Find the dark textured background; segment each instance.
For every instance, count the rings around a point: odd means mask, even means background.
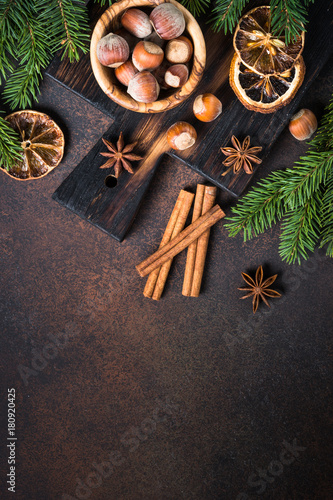
[[[333,496],[331,456],[332,310],[332,261],[319,251],[300,267],[282,263],[278,254],[280,225],[244,245],[241,236],[231,239],[220,222],[212,231],[202,292],[198,300],[181,296],[185,252],[175,259],[162,301],[156,303],[143,297],[144,282],[133,267],[156,248],[180,188],[194,188],[200,177],[170,158],[163,160],[139,214],[122,245],[50,199],[54,191],[110,125],[110,119],[46,77],[37,109],[51,114],[67,135],[65,159],[49,176],[34,182],[18,182],[1,173],[1,302],[1,378],[2,392],[1,434],[1,498],[11,498],[6,489],[6,388],[15,387],[17,396],[17,493],[11,497],[21,500],[90,498],[94,500],[207,500],[214,499],[331,500]],[[276,287],[283,292],[283,298],[272,302],[271,310],[262,305],[254,317],[250,301],[240,301],[241,271],[253,272],[261,263],[267,275],[279,273]],[[253,182],[273,169],[289,166],[306,150],[306,144],[295,142],[286,129]],[[333,65],[330,61],[302,103],[321,116],[332,92]],[[285,441],[303,448],[283,466],[279,460]],[[95,476],[93,465],[113,459],[114,471],[105,470],[105,477]],[[220,191],[218,203],[229,213],[231,199]],[[24,381],[20,374],[24,367],[36,370]],[[63,345],[52,350],[56,336]],[[90,485],[77,489],[78,482]]]

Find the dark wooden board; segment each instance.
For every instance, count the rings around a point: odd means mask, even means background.
[[[228,78],[230,62],[233,55],[232,36],[212,32],[204,22],[200,23],[205,36],[207,47],[207,66],[202,80],[192,97],[175,109],[159,114],[140,114],[126,110],[117,105],[104,94],[95,80],[90,67],[89,55],[82,57],[79,62],[71,65],[58,57],[54,59],[48,70],[48,74],[108,115],[114,122],[104,136],[114,142],[122,129],[126,142],[139,141],[137,152],[145,156],[145,160],[135,166],[135,175],[122,174],[116,188],[110,189],[105,186],[106,171],[98,169],[105,159],[98,153],[106,150],[101,140],[55,192],[54,199],[121,241],[134,218],[151,179],[157,167],[157,160],[165,152],[181,160],[191,168],[219,187],[236,196],[241,195],[253,176],[244,173],[234,176],[231,172],[222,178],[224,156],[219,148],[228,144],[233,134],[242,140],[246,135],[250,135],[252,145],[262,145],[263,164],[258,168],[264,168],[266,158],[273,144],[297,108],[302,97],[327,61],[333,50],[332,2],[319,2],[310,7],[308,28],[303,55],[307,69],[303,84],[291,103],[276,113],[265,115],[249,111],[238,101],[229,85]],[[166,151],[165,132],[170,125],[179,120],[185,120],[194,125],[198,133],[197,145],[184,152]],[[206,124],[195,119],[192,112],[194,96],[205,92],[213,92],[223,103],[223,114],[212,123]],[[92,8],[92,27],[100,14]]]

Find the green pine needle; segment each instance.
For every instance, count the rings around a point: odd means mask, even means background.
[[[292,209],[302,204],[316,193],[322,184],[326,182],[327,177],[332,169],[333,157],[332,151],[328,151],[323,153],[318,152],[311,149],[306,156],[301,157],[300,161],[295,162],[295,168],[289,171],[288,183],[285,187],[284,194],[285,204],[287,205]]]
[[[14,0],[5,0],[0,3],[0,71],[0,85],[1,83],[1,75],[5,79],[8,72],[13,72],[13,66],[9,56],[14,56],[13,46],[6,41],[15,38],[15,28],[18,29],[17,21],[13,15],[13,8]]]
[[[225,219],[228,221],[225,225],[229,231],[229,235],[234,236],[244,230],[244,242],[259,235],[269,228],[279,220],[283,213],[283,206],[281,198],[284,188],[286,175],[284,171],[278,171],[273,173],[265,179],[259,182],[257,186],[238,202],[237,206],[233,210],[234,216]]]
[[[7,170],[15,164],[19,160],[21,160],[22,156],[22,150],[19,136],[5,119],[0,115],[0,163],[1,167]]]
[[[210,6],[211,0],[181,0],[182,5],[194,16],[198,16],[201,14],[205,13],[208,7]]]
[[[211,19],[213,31],[219,31],[223,28],[225,35],[228,31],[232,33],[234,28],[237,24],[244,8],[246,4],[250,0],[217,0],[215,6],[215,7],[212,11],[212,17]]]
[[[21,32],[16,47],[16,58],[20,61],[18,67],[15,69],[7,80],[3,94],[5,102],[9,103],[12,109],[18,108],[25,108],[32,105],[32,101],[36,99],[42,74],[42,69],[46,67],[51,59],[51,55],[48,51],[48,38],[44,33],[42,26],[38,23],[37,14],[34,8],[27,6],[25,10],[23,7],[20,13],[22,21]]]
[[[292,264],[296,262],[301,263],[301,258],[308,259],[308,252],[313,252],[318,242],[321,224],[319,214],[321,203],[321,199],[318,192],[304,203],[286,213],[282,225],[282,232],[280,238],[279,252],[282,259],[287,261],[287,263]]]
[[[5,80],[4,99],[12,109],[31,107],[33,102],[37,99],[44,69],[48,66],[55,52],[63,48],[63,57],[68,57],[70,62],[78,60],[81,53],[86,53],[88,49],[89,36],[88,19],[84,0],[35,0],[27,0],[18,4],[17,0],[0,0],[0,76]],[[17,61],[14,65],[12,61]]]
[[[99,3],[102,7],[103,6],[107,3],[110,5],[108,6],[111,6],[113,2],[113,0],[94,0],[95,3]]]
[[[295,41],[302,31],[303,31],[307,21],[307,10],[301,1],[279,0],[271,0],[270,4],[271,10],[271,21],[272,33],[285,36],[285,38],[287,45]]]
[[[46,6],[44,0],[37,0],[38,9],[40,13],[39,17],[39,21],[48,31],[52,33],[53,52],[61,48],[63,49],[62,59],[67,56],[70,62],[78,61],[80,56],[79,52],[87,53],[89,48],[89,32],[88,19],[85,5],[83,0],[50,0]]]
[[[266,4],[270,4],[272,15],[272,29],[273,33],[279,36],[285,36],[286,43],[289,44],[294,41],[305,28],[307,21],[307,10],[311,1],[311,3],[315,0],[272,0]],[[214,9],[212,11],[212,28],[216,31],[223,29],[225,34],[228,32],[232,33],[240,18],[243,10],[249,0],[216,0]]]
[[[322,221],[322,239],[320,245],[320,247],[327,245],[326,254],[333,258],[333,169],[331,169],[329,177],[325,186],[325,189],[322,200],[322,204],[320,217]]]
[[[276,171],[260,182],[245,195],[232,210],[232,215],[227,220],[226,226],[231,237],[243,231],[244,241],[260,234],[277,222],[283,219],[279,250],[281,258],[289,263],[295,263],[308,258],[309,252],[313,252],[317,245],[323,246],[327,244],[327,254],[333,258],[333,95],[331,101],[327,108],[316,136],[309,142],[310,146],[305,156],[295,163],[294,167]]]

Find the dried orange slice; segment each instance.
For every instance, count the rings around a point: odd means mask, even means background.
[[[63,133],[57,124],[47,115],[40,112],[29,110],[25,110],[12,113],[5,118],[11,125],[21,138],[22,154],[22,161],[20,161],[7,171],[3,167],[2,169],[12,177],[21,180],[37,179],[45,176],[59,164],[63,156],[64,150],[64,137]]]
[[[253,9],[243,16],[240,20],[235,31],[233,44],[236,52],[246,66],[254,71],[263,75],[282,73],[291,69],[299,58],[304,48],[304,31],[298,36],[295,42],[286,45],[284,36],[276,36],[271,34],[271,18],[269,6],[262,6]]]
[[[302,57],[300,57],[293,68],[279,75],[261,75],[254,72],[245,66],[237,54],[235,54],[231,63],[229,77],[230,84],[238,98],[247,109],[262,113],[271,113],[276,111],[287,104],[292,100],[303,81],[305,72],[305,65]]]

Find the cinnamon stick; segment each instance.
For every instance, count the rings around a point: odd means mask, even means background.
[[[181,232],[181,233],[162,247],[149,257],[136,266],[136,268],[141,276],[145,276],[171,258],[172,258],[186,248],[196,239],[219,220],[225,216],[225,214],[219,206],[220,205],[215,205],[214,207]]]
[[[185,269],[182,293],[185,296],[190,296],[191,292],[195,262],[196,257],[197,245],[197,240],[189,245],[187,252],[186,266]],[[199,183],[197,186],[192,218],[192,223],[196,221],[202,214],[202,209],[205,190],[205,186]]]
[[[191,297],[198,297],[200,292],[206,257],[208,245],[210,234],[210,229],[208,229],[197,239],[197,244],[195,260],[194,269],[192,278]],[[214,187],[206,186],[202,208],[202,214],[204,214],[213,207],[215,201],[217,189],[218,188]]]
[[[183,198],[183,202],[179,212],[178,216],[171,238],[171,240],[177,236],[183,229],[193,201],[194,194],[187,192],[186,193]],[[163,292],[164,288],[171,266],[173,258],[171,258],[160,267],[159,273],[154,290],[152,297],[153,300],[160,300]]]
[[[171,238],[183,201],[186,191],[181,190],[179,194],[173,210],[170,217],[161,241],[159,248],[163,247],[167,243],[168,243]],[[156,283],[159,274],[160,268],[158,268],[151,272],[147,280],[143,293],[145,297],[150,298],[152,297]]]

